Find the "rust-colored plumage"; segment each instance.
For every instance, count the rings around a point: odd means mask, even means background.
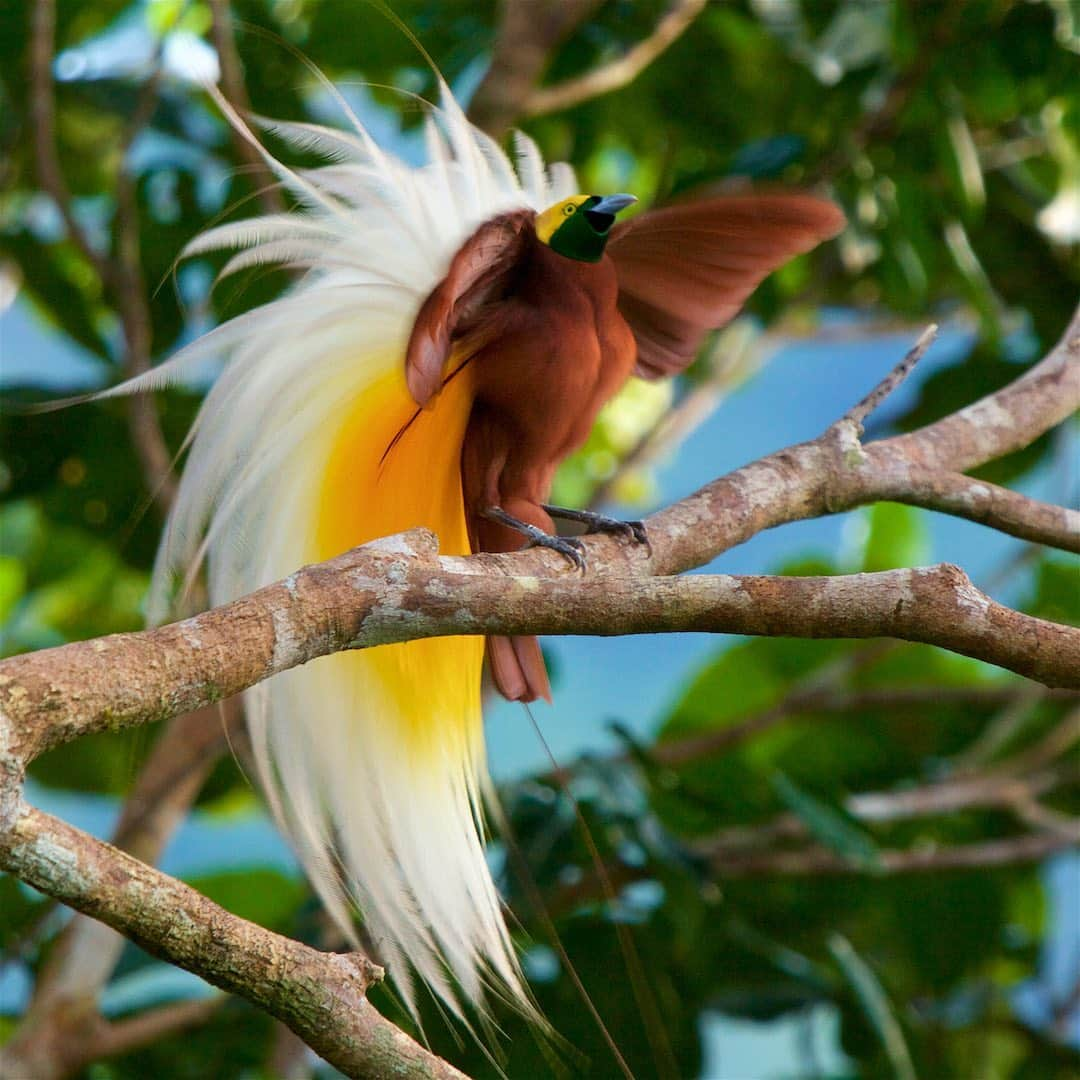
[[[500,215],[480,226],[455,254],[446,275],[423,303],[414,324],[406,356],[407,386],[418,405],[426,406],[463,364],[471,365],[476,395],[461,452],[462,485],[473,550],[497,552],[517,549],[523,540],[520,531],[490,517],[492,508],[550,534],[555,527],[545,505],[558,463],[583,444],[599,410],[635,371],[647,379],[676,374],[692,361],[706,332],[731,320],[764,277],[790,259],[838,233],[845,219],[832,203],[803,193],[741,195],[695,201],[648,212],[612,229],[598,262],[567,257],[537,235],[537,214],[527,209]],[[487,652],[496,686],[511,701],[551,697],[547,675],[536,638],[490,638]]]

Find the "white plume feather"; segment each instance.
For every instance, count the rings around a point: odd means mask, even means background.
[[[480,223],[508,209],[539,209],[574,192],[573,173],[565,166],[547,171],[533,142],[518,137],[519,178],[501,148],[471,125],[445,88],[441,108],[431,110],[425,126],[429,164],[413,169],[378,147],[353,115],[351,133],[308,124],[257,123],[303,148],[329,154],[332,164],[296,172],[272,158],[218,94],[220,108],[303,205],[297,212],[218,226],[190,243],[187,254],[237,248],[224,273],[266,262],[300,263],[308,272],[282,297],[219,327],[160,367],[112,392],[160,387],[214,353],[228,360],[195,421],[190,453],[155,568],[149,611],[158,621],[171,612],[177,579],[190,579],[206,557],[211,602],[218,605],[283,577],[312,559],[317,483],[343,412],[401,360],[418,303],[440,279],[455,251]],[[481,803],[490,794],[481,735],[447,725],[437,772],[422,771],[380,719],[390,707],[375,683],[354,682],[346,691],[331,656],[276,677],[247,693],[245,702],[258,772],[274,814],[290,837],[330,914],[352,936],[352,912],[359,907],[404,999],[415,1009],[412,971],[454,1012],[461,1016],[460,997],[481,1006],[486,988],[494,985],[529,1005],[482,848]],[[434,694],[429,721],[437,731],[442,704]]]

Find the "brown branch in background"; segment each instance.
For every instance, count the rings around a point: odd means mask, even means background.
[[[323,953],[232,915],[191,888],[55,818],[21,804],[10,829],[0,839],[0,861],[26,883],[51,893],[73,908],[102,921],[155,956],[198,974],[223,990],[240,995],[287,1023],[306,1043],[347,1076],[358,1078],[411,1077],[460,1078],[463,1074],[430,1053],[379,1014],[366,999],[366,990],[381,977],[381,970],[358,954]],[[0,1072],[7,1068],[0,1055]]]
[[[890,876],[902,874],[934,874],[950,871],[980,870],[1038,862],[1076,845],[1075,837],[1056,830],[1041,830],[992,841],[951,846],[932,844],[906,849],[877,849],[872,866],[848,859],[818,844],[790,850],[732,851],[722,848],[714,852],[709,849],[708,842],[702,842],[694,852],[707,863],[710,878],[723,882],[738,878],[834,876]],[[552,914],[560,915],[597,902],[604,895],[594,871],[587,874],[556,892],[549,903]],[[649,867],[620,863],[606,865],[605,872],[619,888],[652,877]]]
[[[142,86],[131,121],[122,136],[119,152],[120,163],[116,183],[116,253],[113,258],[95,250],[74,215],[71,195],[60,167],[56,144],[54,91],[51,67],[55,44],[55,0],[39,0],[33,7],[30,58],[33,137],[40,186],[51,196],[66,224],[69,238],[96,270],[104,288],[111,294],[120,315],[125,341],[124,370],[127,377],[149,370],[152,346],[152,325],[141,265],[138,211],[134,179],[127,166],[128,151],[140,131],[150,122],[156,103],[158,74],[151,75]],[[128,407],[131,435],[147,488],[163,513],[168,511],[175,491],[170,454],[162,434],[153,398],[149,394],[130,397]]]
[[[227,100],[241,116],[249,113],[251,107],[233,29],[233,17],[229,0],[210,0],[212,16],[211,34],[220,65],[220,89]],[[285,211],[285,203],[277,180],[258,151],[230,125],[230,130],[235,150],[247,167],[261,208],[267,214],[276,214]]]
[[[523,115],[525,105],[548,65],[553,50],[601,4],[602,0],[501,0],[498,28],[490,65],[472,99],[468,112],[470,121],[498,139]]]
[[[675,0],[647,38],[632,47],[620,58],[590,71],[581,76],[550,86],[537,88],[525,99],[523,114],[528,117],[543,115],[569,108],[628,85],[678,39],[705,8],[707,0]]]
[[[31,34],[29,62],[30,78],[30,114],[38,178],[43,190],[51,197],[63,219],[70,239],[96,271],[106,287],[115,285],[113,269],[105,256],[94,248],[73,213],[71,193],[61,170],[56,148],[56,126],[52,71],[55,31],[55,0],[39,0],[31,6]]]
[[[1031,684],[963,687],[953,686],[923,686],[876,688],[861,690],[836,689],[811,684],[788,695],[778,703],[738,722],[699,734],[659,742],[648,750],[648,759],[662,765],[675,766],[728,752],[796,717],[864,711],[882,712],[896,710],[907,711],[921,706],[964,705],[979,708],[1009,705],[1028,690],[1034,691],[1038,700],[1077,700],[1076,691],[1047,691]]]
[[[106,1058],[129,1052],[159,1040],[200,1026],[212,1018],[226,1000],[223,996],[217,995],[203,999],[174,1002],[148,1009],[138,1015],[104,1024],[95,1037],[95,1054],[89,1060]],[[42,1079],[35,1075],[35,1080]]]
[[[151,367],[153,323],[142,266],[137,180],[130,167],[130,151],[139,134],[149,125],[157,104],[160,71],[156,57],[155,68],[140,89],[133,114],[121,141],[116,189],[116,246],[115,269],[117,284],[114,293],[124,331],[125,343],[124,372],[128,378],[145,373]],[[164,437],[154,395],[148,394],[129,395],[126,402],[131,437],[147,488],[162,517],[166,516],[175,499],[176,489],[172,457]]]
[[[884,875],[920,873],[938,873],[951,870],[981,869],[1040,861],[1075,844],[1076,840],[1053,830],[1023,834],[1007,839],[953,846],[932,845],[906,850],[880,849],[875,858],[874,873]],[[713,873],[722,878],[753,877],[769,875],[810,876],[865,874],[866,869],[823,847],[812,846],[794,851],[772,851],[734,855],[723,853],[711,860]]]

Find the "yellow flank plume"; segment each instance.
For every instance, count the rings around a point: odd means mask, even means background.
[[[460,450],[473,400],[471,369],[467,367],[449,382],[429,409],[418,410],[408,391],[401,361],[362,395],[348,411],[333,444],[321,483],[314,558],[323,561],[361,543],[416,527],[427,527],[437,534],[443,554],[470,554],[460,475]],[[334,656],[344,678],[363,673],[365,684],[378,683],[385,705],[384,720],[399,723],[409,754],[423,757],[458,744],[463,757],[482,739],[480,691],[484,638],[477,636],[418,640]],[[459,717],[461,722],[456,732],[438,728]]]

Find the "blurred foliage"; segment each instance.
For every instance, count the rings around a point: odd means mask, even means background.
[[[734,643],[673,694],[653,747],[625,736],[625,755],[576,767],[571,787],[619,894],[606,899],[572,805],[547,777],[519,784],[505,794],[521,857],[507,853],[504,885],[520,924],[538,1004],[568,1045],[547,1045],[499,1010],[506,1075],[576,1074],[614,1076],[616,1069],[514,867],[523,859],[589,992],[637,1074],[654,1075],[656,1046],[666,1041],[680,1076],[700,1074],[709,1019],[721,1015],[763,1022],[824,1010],[838,1018],[845,1076],[1063,1080],[1080,1066],[1060,1023],[1018,1009],[1018,994],[1040,982],[1048,921],[1041,875],[1030,866],[911,876],[881,874],[881,853],[1009,838],[1022,829],[1002,808],[873,822],[854,819],[844,804],[852,793],[898,791],[957,775],[971,748],[989,745],[993,762],[1037,744],[1065,715],[1062,702],[979,698],[976,691],[1017,685],[984,665],[919,646],[764,639]],[[636,191],[646,204],[742,181],[824,185],[846,208],[851,224],[839,242],[777,274],[752,301],[757,319],[804,328],[823,304],[922,321],[954,318],[979,328],[970,353],[922,382],[918,400],[896,426],[918,427],[1006,383],[1056,339],[1075,304],[1080,276],[1080,20],[1068,0],[738,0],[711,3],[689,32],[628,88],[524,125],[549,157],[573,161],[587,189]],[[210,6],[190,0],[63,0],[58,4],[57,144],[77,216],[104,253],[117,248],[115,193],[121,141],[156,56],[167,58],[150,124],[131,147],[155,356],[281,289],[283,276],[259,272],[211,291],[212,262],[175,263],[183,244],[214,221],[251,213],[252,184],[221,121],[170,58],[208,34]],[[130,447],[124,402],[106,402],[43,415],[6,414],[0,469],[0,633],[6,654],[136,627],[160,524]],[[238,43],[254,110],[270,117],[332,119],[325,97],[291,50],[300,49],[343,87],[363,116],[399,127],[407,149],[421,113],[410,94],[433,95],[434,80],[410,40],[372,6],[350,0],[237,0]],[[0,287],[117,379],[121,353],[117,311],[35,183],[27,58],[29,4],[0,4]],[[231,1002],[201,1029],[86,1071],[94,1079],[269,1076],[270,1021],[242,1002]],[[728,876],[702,853],[720,829],[760,825],[783,813],[852,867],[839,876]],[[404,0],[392,5],[463,94],[476,84],[495,33],[498,4]],[[684,389],[635,386],[609,408],[588,445],[560,474],[560,498],[582,503]],[[255,866],[191,880],[220,903],[268,926],[318,942],[319,920],[304,885],[274,868]],[[128,786],[151,736],[132,733],[79,740],[35,764],[34,779],[57,789],[116,796]],[[547,78],[554,83],[613,59],[651,31],[667,0],[609,0],[556,51]],[[909,565],[929,555],[921,514],[885,504],[865,511],[857,566],[830,555],[793,559],[787,573],[835,573]],[[57,927],[37,897],[0,880],[0,949],[23,970],[38,970]],[[1076,561],[1053,556],[1019,567],[1030,612],[1080,623]],[[671,766],[664,747],[725,731],[821,687],[853,704],[798,712],[745,740]],[[432,1009],[425,1028],[435,1048],[478,1077],[496,1072],[468,1037],[457,1043]],[[177,452],[197,406],[197,387],[157,395],[167,441]],[[221,813],[249,798],[245,780],[231,763],[218,769],[202,804]],[[1049,439],[983,471],[1011,483],[1048,458]],[[619,928],[629,932],[647,976],[647,1007],[633,987]],[[1075,774],[1045,802],[1061,813],[1079,812]],[[650,476],[637,471],[616,492],[625,500],[651,496]],[[158,970],[159,962],[129,948],[120,977]],[[35,400],[65,388],[28,379],[10,396]],[[715,378],[703,361],[686,385]],[[384,990],[378,1004],[409,1027]],[[917,704],[903,692],[929,687],[932,694]],[[829,1076],[808,1058],[804,1075]]]

